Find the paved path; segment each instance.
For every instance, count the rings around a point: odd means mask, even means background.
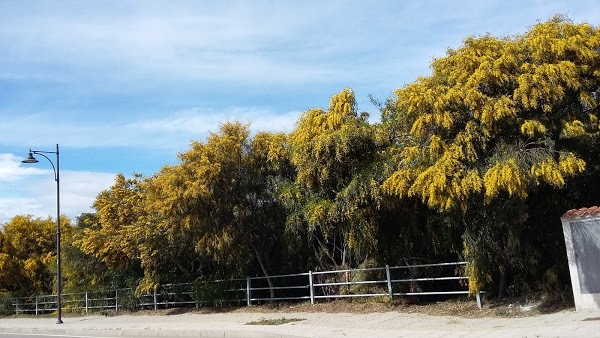
[[[185,314],[156,316],[140,315],[123,315],[111,317],[98,316],[66,317],[63,324],[56,324],[54,318],[8,318],[0,319],[0,333],[24,333],[28,334],[47,333],[58,335],[108,337],[122,336],[151,337],[292,337],[600,337],[600,313],[577,313],[570,310],[557,313],[521,318],[483,318],[471,319],[447,316],[434,316],[393,312],[362,314],[333,313],[252,313]],[[264,319],[276,319],[283,318],[299,318],[304,320],[275,326],[267,325],[247,325],[248,322]]]

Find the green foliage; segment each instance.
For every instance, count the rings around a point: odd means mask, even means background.
[[[370,124],[366,113],[358,113],[355,94],[347,88],[332,96],[327,109],[309,109],[301,115],[292,133],[250,132],[250,123],[226,122],[204,140],[193,141],[176,164],[165,166],[151,177],[116,175],[114,185],[99,194],[93,205],[95,213],[82,215],[74,226],[62,219],[65,289],[72,291],[101,287],[136,287],[137,294],[159,290],[161,283],[214,279],[281,272],[404,263],[408,259],[439,261],[465,258],[469,263],[464,271],[472,278],[470,288],[474,292],[492,283],[499,293],[560,289],[569,283],[559,218],[564,210],[598,203],[600,199],[600,141],[600,53],[600,29],[588,24],[575,24],[564,16],[534,25],[523,35],[498,38],[488,35],[465,38],[463,45],[432,61],[432,73],[396,90],[385,103],[375,102],[381,113],[381,122]],[[0,232],[0,291],[13,295],[52,291],[56,270],[55,221],[16,215]],[[216,305],[225,292],[209,283],[200,283],[196,295]],[[356,281],[371,277],[357,275]]]
[[[572,138],[591,138],[598,133],[598,70],[600,58],[596,50],[600,44],[598,29],[585,24],[575,25],[566,19],[557,17],[552,20],[536,25],[526,34],[514,38],[468,37],[461,48],[448,51],[447,55],[432,62],[433,74],[396,91],[396,109],[404,114],[395,113],[390,117],[405,120],[394,124],[411,128],[397,137],[397,169],[384,184],[386,191],[399,197],[408,196],[419,197],[432,208],[447,210],[457,207],[468,208],[469,197],[483,195],[488,201],[506,194],[514,198],[526,198],[533,187],[542,184],[563,187],[566,179],[585,171],[585,162],[563,141]]]
[[[50,218],[45,219],[35,218],[30,215],[25,216],[21,215],[14,217],[4,225],[3,231],[0,235],[1,246],[0,251],[0,289],[26,295],[35,292],[51,292],[55,283],[56,259],[56,221]],[[68,219],[61,216],[61,224],[62,240],[67,243],[71,240],[72,230]]]
[[[128,311],[133,311],[138,310],[140,306],[139,307],[140,302],[138,297],[136,297],[136,293],[131,289],[125,289],[123,290],[118,290],[118,295],[119,311],[123,310]]]
[[[136,227],[143,212],[141,193],[142,189],[142,182],[139,177],[127,179],[121,174],[117,174],[114,185],[99,194],[94,203],[96,214],[88,217],[84,220],[83,235],[74,243],[85,253],[95,256],[110,267],[126,267],[131,264],[132,259],[139,256],[138,237],[136,233]]]
[[[2,292],[1,294],[0,292],[0,315],[4,316],[6,315],[10,315],[14,314],[14,309],[12,305],[12,300],[10,299],[14,296],[11,294],[6,292]]]
[[[289,209],[288,222],[288,231],[307,237],[319,265],[324,267],[351,264],[361,261],[375,250],[377,230],[376,211],[378,200],[378,183],[376,179],[376,169],[373,165],[379,150],[374,127],[366,122],[366,115],[357,113],[354,94],[350,89],[346,89],[332,97],[328,112],[321,109],[311,109],[302,115],[295,130],[290,135],[289,149],[291,160],[297,171],[297,177],[293,183],[282,188],[281,195]]]
[[[210,134],[205,143],[193,142],[190,150],[180,155],[181,163],[173,167],[166,167],[150,181],[148,198],[150,206],[168,225],[173,236],[182,231],[192,234],[190,245],[200,254],[210,256],[215,263],[233,266],[235,270],[248,268],[248,262],[241,257],[255,256],[265,274],[270,262],[269,248],[273,248],[283,231],[284,211],[275,193],[276,183],[286,179],[284,174],[287,169],[287,162],[283,151],[286,138],[283,134],[259,133],[251,138],[248,124],[229,122],[221,125],[219,133]]]
[[[396,169],[382,185],[386,192],[399,198],[416,197],[432,208],[452,215],[458,208],[465,216],[456,219],[455,226],[464,229],[465,252],[478,273],[484,276],[495,276],[502,296],[510,275],[521,274],[529,256],[521,243],[529,206],[527,199],[541,187],[564,188],[569,181],[586,171],[586,161],[576,143],[596,141],[598,134],[598,90],[600,70],[600,30],[587,24],[574,24],[564,17],[556,17],[549,21],[535,25],[523,36],[496,38],[489,35],[466,38],[463,46],[432,62],[433,73],[396,91],[395,112],[384,115],[388,125],[396,129],[392,148]]]
[[[235,304],[233,295],[232,290],[235,290],[236,286],[239,287],[236,283],[230,281],[224,280],[216,282],[212,280],[208,280],[207,278],[199,278],[194,283],[195,298],[200,306],[216,306],[220,307]],[[241,293],[237,299],[241,303],[243,298]]]
[[[141,274],[141,270],[132,266],[116,266],[107,264],[94,255],[83,252],[78,245],[82,241],[85,236],[85,230],[97,224],[97,218],[96,214],[82,214],[77,220],[76,224],[73,228],[73,233],[72,240],[63,244],[62,248],[63,290],[69,293],[74,292],[89,291],[108,288],[112,289],[126,286],[130,287],[134,286],[131,280],[137,280]]]
[[[181,163],[164,167],[152,177],[144,178],[138,175],[130,179],[118,174],[114,185],[99,195],[95,203],[96,215],[87,219],[91,224],[76,243],[84,253],[94,255],[112,269],[141,266],[144,274],[137,287],[138,293],[150,292],[159,286],[161,281],[177,282],[173,276],[180,276],[181,281],[187,281],[205,273],[214,274],[216,269],[232,274],[248,270],[252,264],[251,256],[255,256],[264,272],[271,264],[279,264],[269,250],[277,249],[278,235],[282,233],[285,215],[275,193],[276,183],[284,180],[289,167],[284,150],[286,139],[284,134],[258,133],[251,139],[248,124],[229,122],[221,125],[219,132],[209,135],[206,142],[193,142],[190,150],[179,155]]]
[[[354,284],[349,287],[349,294],[373,294],[377,293],[384,294],[388,293],[387,285],[381,284]],[[368,271],[361,271],[353,272],[349,277],[349,281],[353,282],[374,281],[380,281],[386,279],[385,271]],[[366,269],[380,267],[380,263],[373,259],[368,259],[358,265],[357,269]]]

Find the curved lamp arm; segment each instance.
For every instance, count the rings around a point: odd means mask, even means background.
[[[44,153],[52,153],[57,155],[58,158],[58,154],[57,152],[53,152],[35,151],[37,150],[31,151],[30,149],[30,153],[40,155],[47,159],[49,161],[53,168],[55,181],[58,181],[59,179],[58,173],[54,164]]]

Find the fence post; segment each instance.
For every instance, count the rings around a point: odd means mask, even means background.
[[[20,314],[19,313],[19,298],[17,298],[19,297],[15,298],[15,307],[16,315]]]
[[[194,281],[192,285],[192,289],[194,300],[195,298],[195,305],[196,309],[199,309],[199,287],[196,281]]]
[[[247,276],[246,279],[246,286],[247,302],[247,306],[251,306],[251,281],[250,277]]]
[[[309,271],[308,274],[309,278],[309,282],[310,298],[311,304],[313,304],[313,306],[315,301],[314,294],[314,288],[312,271]]]
[[[393,292],[392,285],[391,274],[389,265],[386,264],[385,268],[386,270],[386,274],[388,290],[390,301],[394,300],[393,299]]]
[[[154,302],[154,308],[156,312],[157,310],[157,297],[156,288],[154,288],[154,292],[153,296]]]
[[[119,289],[115,288],[115,312],[118,312],[118,290]]]
[[[38,295],[36,295],[35,298],[35,315],[38,316],[39,307],[38,306],[39,302],[38,304]]]
[[[478,291],[476,295],[476,299],[478,308],[481,309],[483,307],[482,292],[480,291]]]
[[[85,299],[84,297],[85,303],[85,312],[87,315],[88,311],[88,292],[86,289],[85,294]]]

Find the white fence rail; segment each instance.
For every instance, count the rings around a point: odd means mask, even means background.
[[[123,289],[62,294],[63,311],[82,312],[111,310],[116,312],[122,309],[152,309],[180,307],[199,307],[217,305],[247,305],[288,301],[309,301],[313,304],[320,299],[331,299],[369,297],[377,297],[391,299],[402,297],[468,295],[468,277],[460,275],[465,262],[425,264],[325,271],[311,271],[304,273],[256,277],[249,277],[238,279],[163,285],[152,293],[136,297],[132,289]],[[15,314],[33,314],[37,315],[56,311],[56,295],[40,295],[29,297],[11,298]],[[481,293],[476,296],[477,306],[482,307]]]

